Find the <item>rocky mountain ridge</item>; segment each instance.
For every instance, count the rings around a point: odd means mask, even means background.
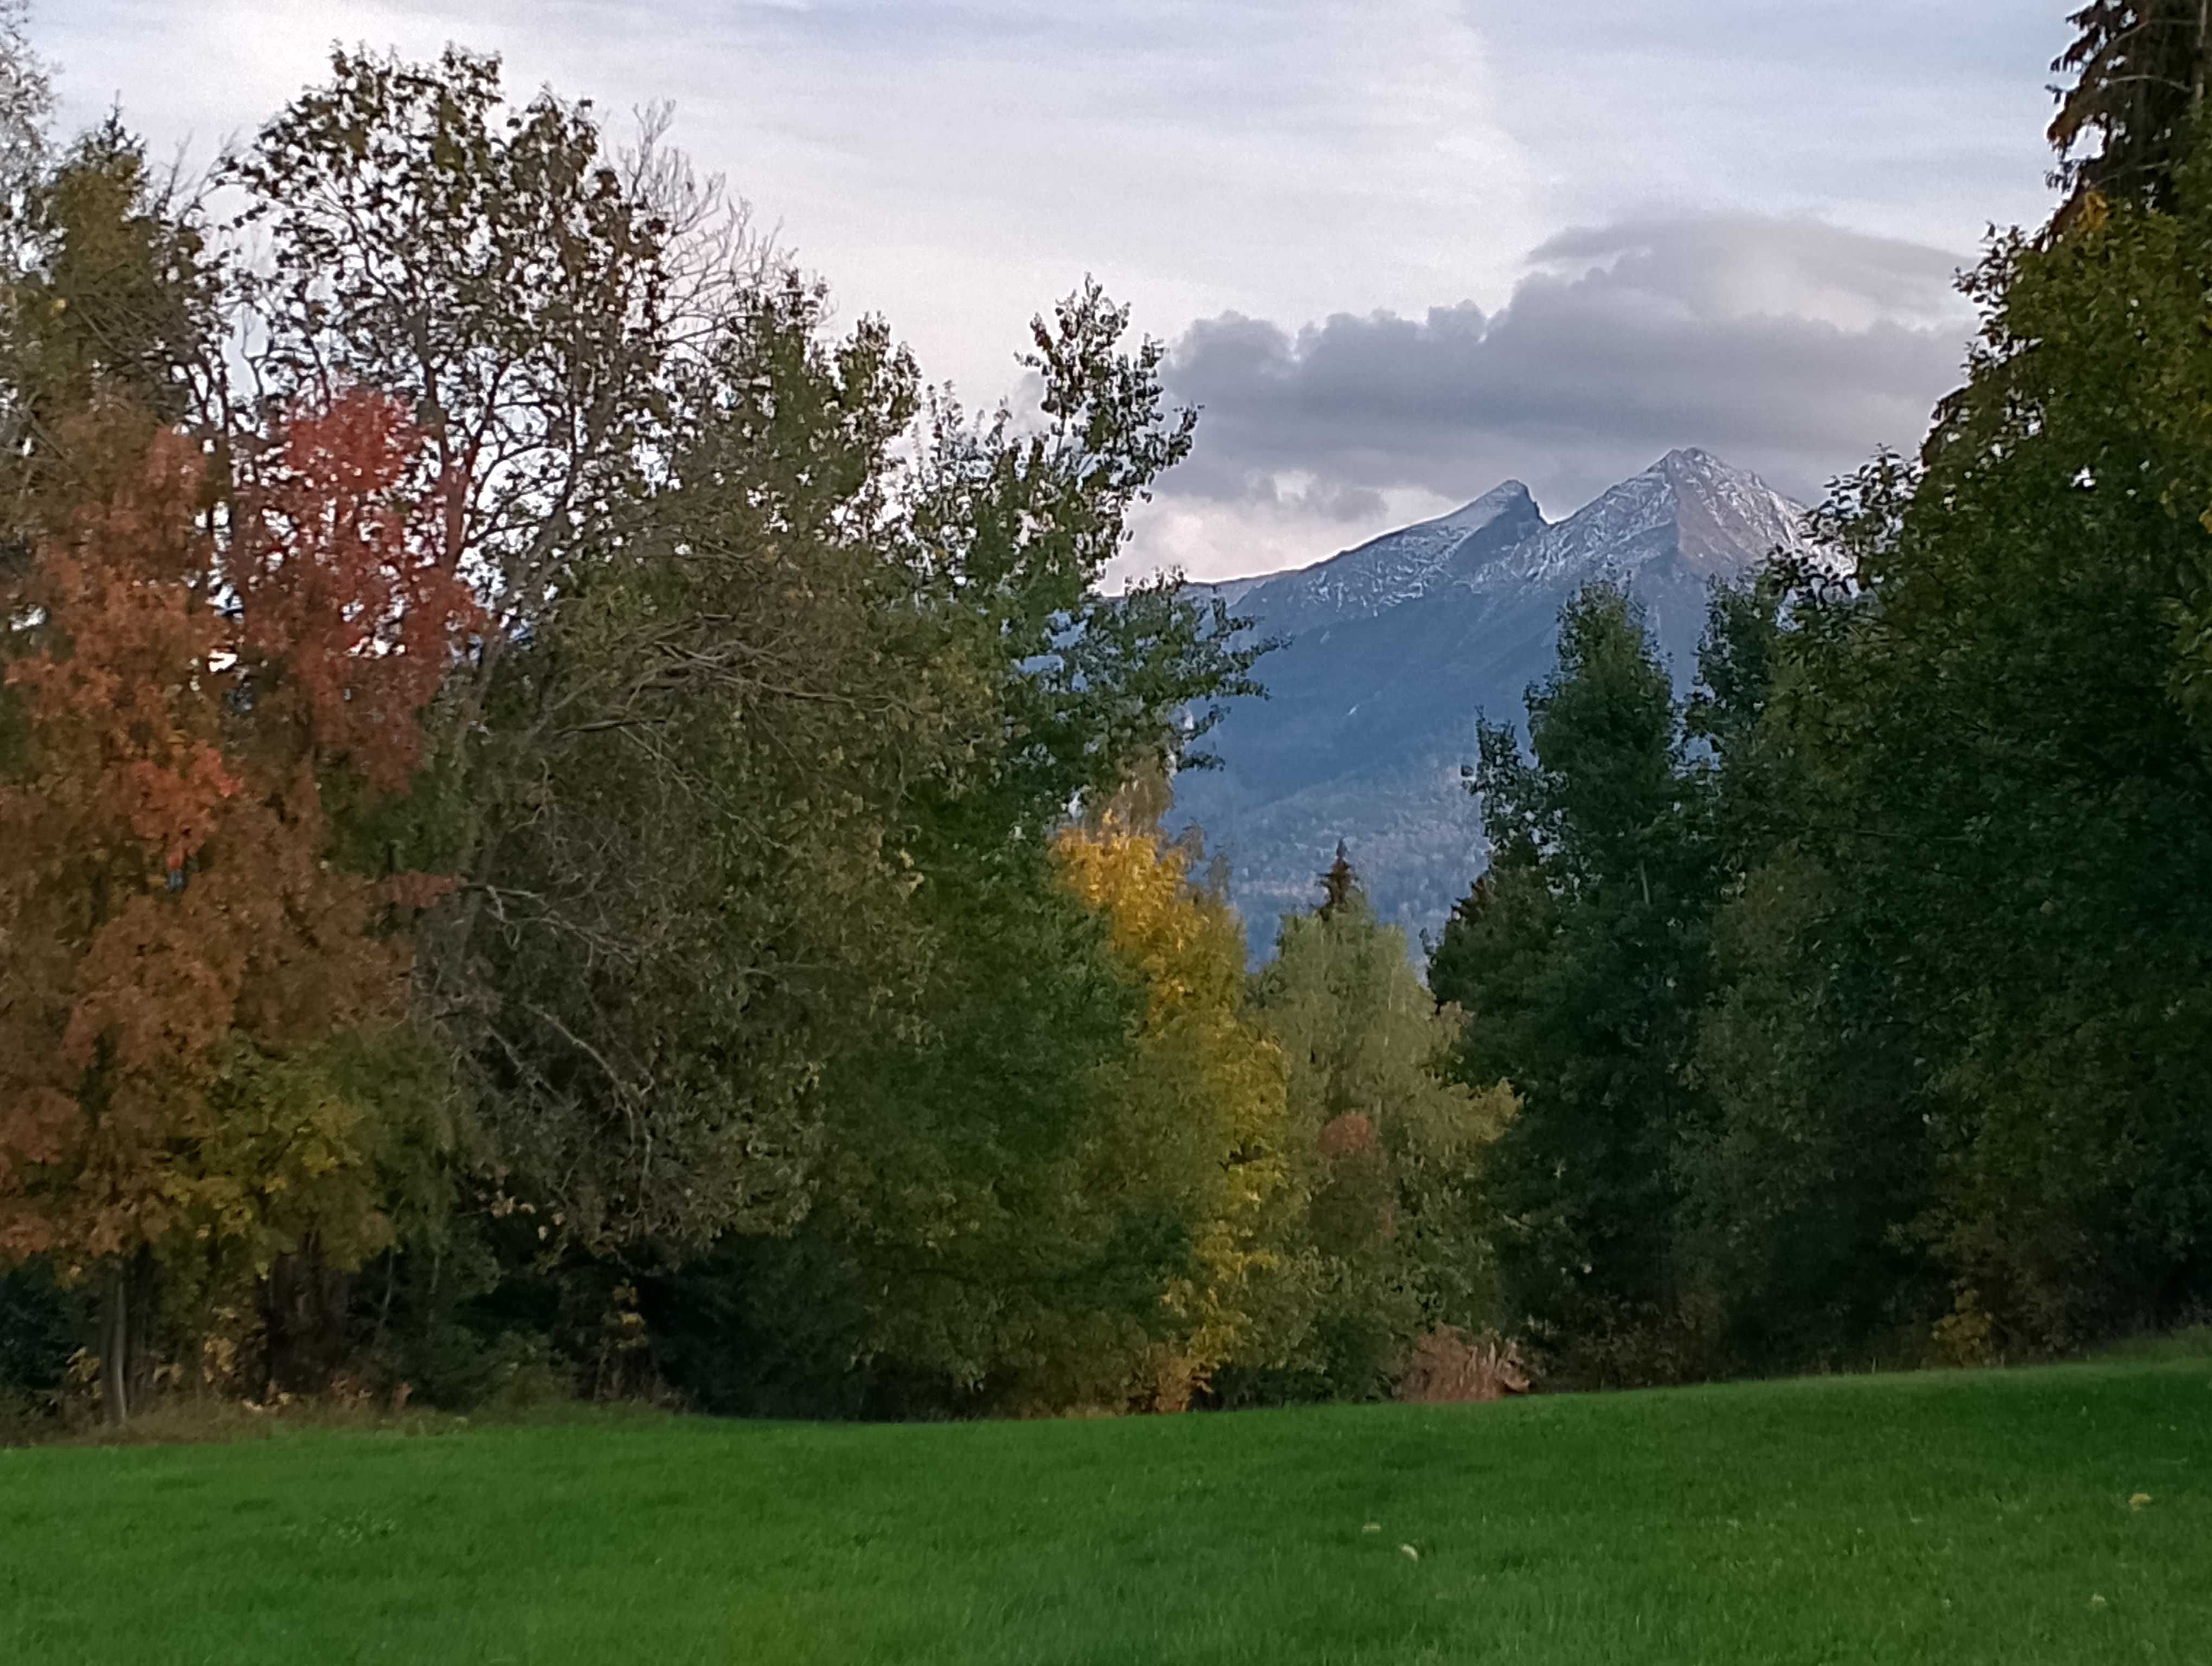
[[[1695,448],[1674,451],[1559,522],[1546,521],[1527,487],[1510,480],[1449,514],[1385,534],[1316,565],[1217,587],[1260,635],[1282,642],[1258,667],[1270,698],[1237,702],[1209,741],[1223,768],[1187,773],[1176,781],[1177,819],[1198,824],[1229,863],[1231,891],[1260,953],[1270,948],[1279,915],[1310,905],[1316,876],[1343,838],[1382,916],[1403,925],[1417,945],[1465,892],[1485,858],[1479,817],[1460,772],[1474,758],[1476,715],[1520,721],[1524,689],[1553,665],[1559,610],[1581,586],[1601,579],[1626,583],[1644,604],[1680,688],[1690,681],[1710,584],[1747,576],[1778,549],[1808,551],[1801,508],[1751,474]]]

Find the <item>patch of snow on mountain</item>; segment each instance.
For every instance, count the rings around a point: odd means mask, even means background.
[[[1240,597],[1239,607],[1260,617],[1269,629],[1280,629],[1370,617],[1425,594],[1438,582],[1453,552],[1471,538],[1503,537],[1508,542],[1545,524],[1525,484],[1510,480],[1444,516],[1390,532],[1310,568],[1274,576]]]
[[[1612,488],[1569,518],[1504,550],[1486,551],[1476,560],[1471,550],[1455,562],[1454,582],[1476,591],[1628,577],[1651,562],[1674,558],[1698,577],[1734,576],[1778,546],[1797,553],[1810,550],[1801,509],[1752,475],[1693,448],[1672,452],[1642,472]]]

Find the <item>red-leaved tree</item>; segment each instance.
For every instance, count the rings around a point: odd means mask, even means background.
[[[293,416],[251,483],[216,481],[200,447],[179,434],[108,417],[99,439],[112,460],[100,496],[37,550],[17,597],[14,635],[28,643],[5,667],[25,746],[0,779],[0,1259],[49,1255],[66,1274],[101,1278],[103,1394],[110,1416],[125,1416],[148,1391],[152,1303],[161,1255],[179,1244],[247,1237],[261,1266],[313,1229],[317,1183],[362,1161],[360,1131],[322,1095],[262,1110],[248,1139],[234,1122],[240,1059],[279,1062],[400,1015],[407,959],[404,915],[436,893],[427,877],[370,878],[334,865],[325,791],[344,774],[374,793],[404,788],[419,757],[422,714],[463,642],[474,611],[404,413],[384,398],[358,392]],[[368,1193],[343,1191],[356,1214]]]

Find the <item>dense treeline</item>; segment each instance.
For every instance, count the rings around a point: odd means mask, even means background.
[[[1476,1371],[1496,1300],[1480,1177],[1510,1097],[1447,1084],[1433,1066],[1449,1038],[1407,961],[1343,874],[1255,991],[1239,925],[1158,812],[1225,698],[1255,688],[1235,622],[1164,579],[1107,599],[1097,587],[1132,505],[1192,444],[1123,312],[1087,285],[1033,326],[1034,409],[966,415],[872,319],[833,331],[827,296],[647,128],[623,149],[581,103],[505,100],[495,62],[453,50],[429,65],[349,52],[195,192],[155,175],[119,120],[57,149],[40,67],[15,29],[5,52],[4,692],[0,692],[0,1379],[19,1398],[124,1417],[158,1394],[668,1395],[714,1409],[872,1414],[1135,1408],[1390,1391],[1415,1346]]]
[[[1918,459],[1881,459],[1840,486],[1818,518],[1833,560],[1773,571],[1754,592],[1716,597],[1695,694],[1680,705],[1628,598],[1593,590],[1564,619],[1559,671],[1529,698],[1528,757],[1507,730],[1486,730],[1479,781],[1497,854],[1434,952],[1432,987],[1468,1010],[1458,1067],[1468,1081],[1510,1080],[1526,1106],[1497,1154],[1509,1300],[1577,1376],[1607,1381],[1897,1359],[2046,1353],[2202,1315],[2212,1300],[2212,448],[2202,417],[2212,376],[2212,155],[2197,121],[2209,48],[2198,6],[2089,6],[2054,141],[2103,144],[2062,171],[2075,193],[2045,235],[1999,239],[1966,286],[1984,315],[1966,386],[1945,403]]]
[[[1494,1395],[1539,1363],[1570,1383],[2053,1353],[2202,1312],[2212,1286],[2212,455],[2201,411],[2212,377],[2212,146],[2197,138],[2208,50],[2198,7],[2089,5],[2054,137],[2067,201],[2042,234],[1999,240],[1969,283],[1984,327],[1918,459],[1878,458],[1819,512],[1822,555],[1716,594],[1692,692],[1680,699],[1630,596],[1600,586],[1574,601],[1522,733],[1486,724],[1476,773],[1492,855],[1419,976],[1342,854],[1256,975],[1198,839],[1160,832],[1176,777],[1263,663],[1237,621],[1164,578],[1109,598],[1098,586],[1134,504],[1194,443],[1125,313],[1088,283],[1032,325],[1025,407],[966,413],[873,319],[833,329],[830,298],[646,125],[625,149],[582,103],[505,98],[495,62],[453,50],[428,65],[349,52],[197,190],[156,174],[120,119],[58,143],[40,63],[0,6],[0,1396],[64,1415],[127,1416],[159,1395],[661,1396],[717,1412],[916,1416]]]

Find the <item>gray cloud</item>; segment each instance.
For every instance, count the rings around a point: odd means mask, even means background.
[[[1934,401],[1957,380],[1969,320],[1949,286],[1960,258],[1938,250],[1812,223],[1741,216],[1641,220],[1563,233],[1536,249],[1529,274],[1494,315],[1467,302],[1416,317],[1341,314],[1293,331],[1267,320],[1227,313],[1194,323],[1175,345],[1168,372],[1175,395],[1203,409],[1197,452],[1166,489],[1182,500],[1297,508],[1342,521],[1366,519],[1378,493],[1409,489],[1454,500],[1472,496],[1508,474],[1527,479],[1553,514],[1571,507],[1674,446],[1697,444],[1760,471],[1782,489],[1808,495],[1881,446],[1917,443]]]
[[[453,39],[506,55],[510,88],[590,94],[618,126],[632,105],[673,97],[678,140],[754,204],[762,222],[832,283],[844,317],[877,311],[976,404],[1010,389],[1024,319],[1091,271],[1152,331],[1197,318],[1178,375],[1211,406],[1199,456],[1148,517],[1127,568],[1173,560],[1212,574],[1302,562],[1517,472],[1559,510],[1674,442],[1698,438],[1805,491],[1885,437],[1909,443],[1957,355],[1929,251],[1821,231],[1811,220],[1872,226],[1934,247],[1966,248],[1988,222],[2033,223],[2047,211],[2045,66],[2069,37],[2062,3],[2022,9],[2018,0],[1551,0],[1538,7],[1374,0],[659,0],[645,23],[634,0],[31,0],[33,39],[60,64],[64,121],[96,120],[115,97],[161,155],[187,140],[198,161],[320,76],[333,38],[429,54]],[[1399,313],[1297,327],[1352,302]],[[1475,303],[1424,315],[1435,299]]]
[[[618,125],[631,105],[669,96],[680,111],[675,137],[730,180],[854,312],[878,311],[975,400],[1004,392],[1024,319],[1092,271],[1152,329],[1228,310],[1297,323],[1352,301],[1414,312],[1438,296],[1503,305],[1528,249],[1565,226],[1689,206],[1824,216],[1950,246],[1970,242],[1986,219],[2035,219],[2043,210],[2044,65],[2066,39],[2061,6],[2023,21],[2018,0],[1559,0],[1518,8],[1441,0],[664,0],[647,10],[625,0],[31,0],[33,37],[60,62],[65,119],[94,120],[116,96],[161,153],[190,138],[199,159],[320,75],[333,38],[429,53],[451,39],[507,55],[511,88],[591,94]]]

